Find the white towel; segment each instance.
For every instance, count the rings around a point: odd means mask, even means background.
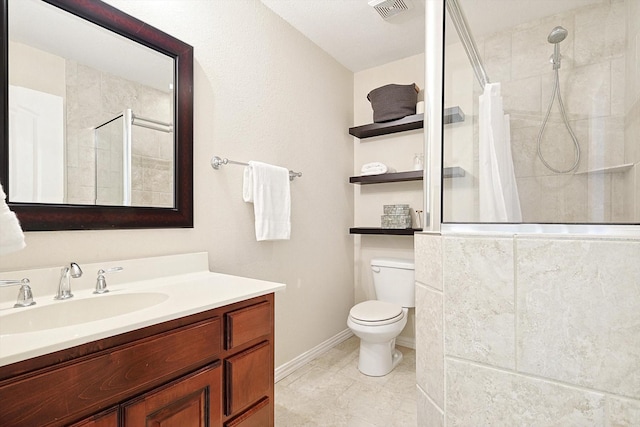
[[[361,175],[363,176],[374,175],[378,175],[387,173],[391,172],[395,172],[395,169],[389,167],[383,163],[379,162],[372,162],[363,165],[361,169]]]
[[[289,240],[291,231],[290,214],[290,185],[288,169],[259,162],[250,161],[249,166],[245,167],[243,179],[243,200],[254,204],[255,232],[257,241],[272,240]]]
[[[5,254],[23,249],[26,245],[24,239],[24,235],[15,213],[10,210],[6,203],[6,195],[1,185],[0,186],[0,254]]]

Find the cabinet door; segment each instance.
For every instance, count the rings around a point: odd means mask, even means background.
[[[225,415],[230,416],[238,413],[259,400],[269,395],[272,379],[270,372],[272,372],[272,349],[268,342],[263,342],[225,360]]]
[[[70,425],[69,427],[118,427],[118,408],[116,407],[103,412],[87,418],[76,423]]]
[[[123,405],[123,426],[130,427],[146,426],[167,427],[217,427],[221,425],[221,409],[222,371],[220,361],[212,365],[146,394],[135,400]]]

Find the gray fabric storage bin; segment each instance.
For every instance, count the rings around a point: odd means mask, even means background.
[[[376,123],[385,122],[399,119],[406,116],[416,114],[416,109],[417,97],[419,89],[415,83],[409,85],[389,84],[372,90],[366,97],[371,103],[373,110],[373,121]]]

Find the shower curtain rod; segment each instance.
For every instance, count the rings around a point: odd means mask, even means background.
[[[231,160],[227,158],[221,158],[218,156],[214,156],[211,160],[211,165],[213,169],[217,170],[223,165],[232,164],[248,166],[248,163]],[[297,177],[302,177],[302,172],[296,172],[289,169],[289,178],[291,182]]]
[[[481,58],[478,52],[477,46],[470,32],[468,22],[457,0],[446,0],[446,6],[461,41],[469,59],[475,75],[480,85],[483,89],[490,82],[485,69]]]

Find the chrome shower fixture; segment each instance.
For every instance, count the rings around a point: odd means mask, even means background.
[[[568,173],[577,169],[580,161],[581,152],[579,143],[570,124],[561,95],[559,77],[559,71],[561,60],[559,45],[568,35],[568,31],[561,26],[556,26],[549,34],[547,40],[549,43],[554,44],[554,52],[549,61],[553,64],[554,76],[554,81],[550,101],[537,138],[537,150],[538,156],[542,163],[550,170],[556,173]],[[548,121],[554,100],[557,96],[559,106],[563,121],[574,145],[574,162],[569,168],[563,169],[558,169],[553,167],[546,161],[542,152],[541,143],[544,131]]]
[[[556,26],[552,30],[548,36],[547,41],[552,44],[554,44],[554,54],[550,57],[550,61],[553,65],[553,69],[556,70],[560,68],[561,62],[561,56],[560,52],[559,43],[563,41],[568,36],[568,31],[564,27],[560,26]]]

